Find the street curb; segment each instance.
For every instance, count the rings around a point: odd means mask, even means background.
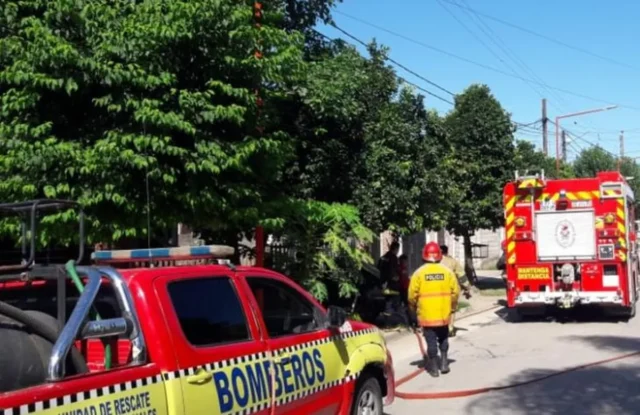
[[[413,335],[414,333],[411,329],[405,328],[399,328],[401,329],[389,330],[381,330],[385,339],[389,343],[406,337],[409,335]],[[457,322],[465,318],[479,316],[487,314],[494,312],[496,308],[500,306],[497,302],[493,307],[489,309],[485,309],[476,311],[470,310],[460,315],[456,319]],[[459,336],[456,336],[451,338],[453,339]]]

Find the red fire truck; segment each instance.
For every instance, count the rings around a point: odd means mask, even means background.
[[[599,305],[616,314],[622,314],[629,318],[634,317],[638,295],[638,259],[636,249],[637,226],[633,191],[620,172],[599,172],[596,177],[571,179],[545,179],[544,172],[533,176],[519,176],[517,171],[515,180],[506,184],[503,195],[506,241],[505,248],[508,306],[524,314],[544,312],[549,307],[569,308],[579,305]]]

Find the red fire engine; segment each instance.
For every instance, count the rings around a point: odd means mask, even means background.
[[[599,172],[596,177],[571,179],[545,179],[544,172],[534,176],[519,176],[517,171],[515,180],[505,185],[503,195],[506,241],[505,248],[508,307],[521,311],[544,311],[549,305],[567,309],[577,305],[598,305],[631,318],[635,315],[638,285],[638,259],[636,249],[637,225],[633,191],[621,173],[615,172]]]

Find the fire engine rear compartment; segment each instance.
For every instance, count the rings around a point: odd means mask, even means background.
[[[636,278],[629,275],[628,263],[623,254],[630,244],[628,233],[619,223],[620,216],[629,223],[627,210],[619,197],[599,198],[602,182],[600,178],[543,181],[543,186],[532,189],[519,189],[516,183],[509,183],[505,188],[505,206],[509,206],[509,198],[512,194],[516,200],[511,211],[505,211],[506,223],[515,223],[510,230],[507,225],[507,244],[518,259],[507,265],[507,296],[509,307],[519,308],[556,306],[568,308],[578,305],[594,305],[617,308],[625,312],[635,303],[635,287],[629,287]],[[604,220],[608,213],[616,214],[616,221]]]

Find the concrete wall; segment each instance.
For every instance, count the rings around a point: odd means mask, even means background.
[[[449,249],[449,253],[460,262],[464,264],[465,259],[463,242],[462,238],[445,231],[431,231],[427,230],[402,237],[400,243],[401,243],[400,254],[406,254],[409,259],[409,268],[412,272],[422,264],[422,250],[425,244],[432,241],[441,244],[446,244]],[[487,258],[474,258],[474,265],[478,270],[485,262],[496,262],[501,253],[501,243],[504,237],[504,229],[501,228],[495,231],[489,230],[479,230],[472,238],[472,243],[484,244],[487,245]],[[383,254],[387,252],[391,237],[387,232],[380,235],[379,241],[374,248],[371,253],[375,261]]]

